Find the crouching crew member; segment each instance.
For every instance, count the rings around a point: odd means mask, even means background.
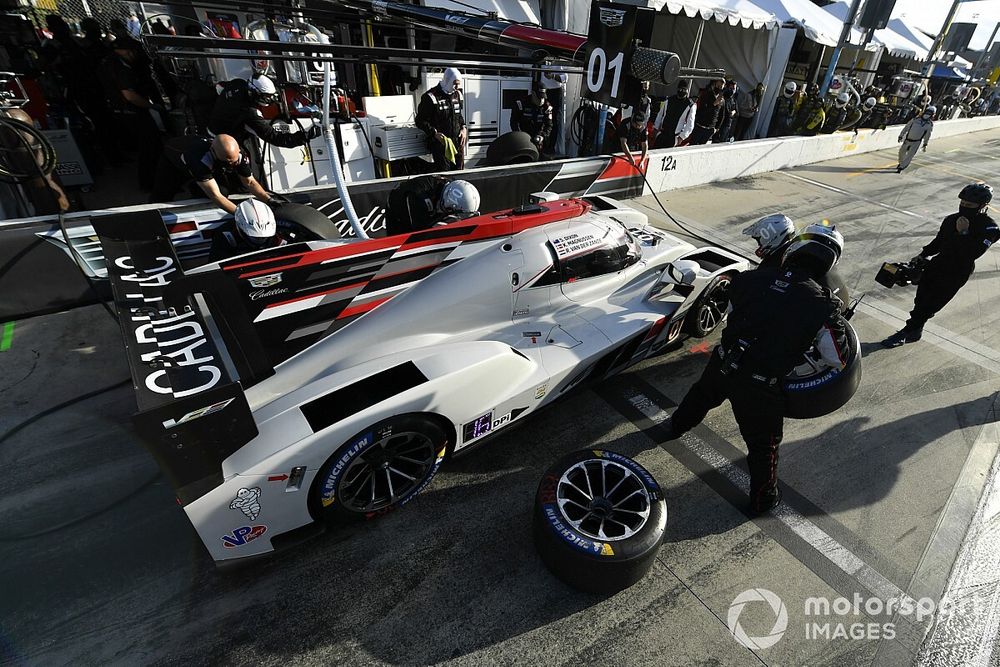
[[[814,230],[796,237],[784,251],[781,268],[765,267],[739,274],[733,278],[730,290],[731,311],[722,337],[701,377],[689,391],[671,417],[672,438],[678,437],[701,422],[710,410],[729,400],[747,448],[750,477],[750,512],[757,514],[768,511],[779,503],[781,496],[777,483],[778,446],[783,436],[784,400],[782,385],[784,379],[814,343],[828,365],[843,368],[846,349],[846,323],[841,314],[841,303],[816,282],[839,261],[843,246],[842,236],[830,227],[814,226]]]
[[[406,180],[391,191],[388,198],[386,214],[386,231],[389,236],[427,229],[437,224],[445,224],[480,214],[480,194],[473,184],[463,180],[452,180],[446,177],[437,175],[427,175]]]
[[[268,248],[284,245],[288,242],[278,233],[276,220],[273,212],[268,205],[256,199],[247,199],[239,205],[234,216],[234,231],[218,231],[214,237],[210,252],[210,260],[216,262],[233,256]]]
[[[1000,227],[985,213],[994,191],[985,183],[969,184],[959,193],[960,201],[959,212],[945,217],[935,238],[910,261],[918,264],[922,263],[926,265],[917,288],[913,309],[903,329],[881,342],[885,347],[895,347],[920,340],[924,325],[951,300],[968,280],[975,268],[975,260],[982,256],[990,246],[1000,240]]]

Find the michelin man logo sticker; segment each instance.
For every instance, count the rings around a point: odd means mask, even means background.
[[[747,648],[753,650],[766,649],[776,644],[782,637],[787,627],[788,621],[787,609],[778,595],[766,589],[758,588],[743,591],[734,599],[729,608],[727,618],[727,626],[738,643]],[[752,602],[765,602],[770,606],[776,617],[775,621],[769,633],[764,636],[754,637],[748,636],[738,620],[745,606]]]
[[[252,521],[256,520],[259,515],[261,508],[259,501],[261,490],[258,486],[251,488],[242,488],[238,490],[236,498],[230,504],[230,509],[239,509],[246,517]]]

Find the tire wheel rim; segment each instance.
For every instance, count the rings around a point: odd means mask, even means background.
[[[589,459],[573,465],[563,473],[557,486],[556,500],[563,518],[578,532],[592,539],[608,542],[624,540],[638,533],[648,521],[651,507],[651,500],[649,492],[641,478],[628,468],[615,462],[602,459]]]
[[[422,484],[436,463],[437,455],[433,442],[425,434],[410,431],[391,434],[377,441],[348,466],[344,472],[338,495],[343,506],[349,510],[362,513],[369,513],[386,508],[404,499]]]
[[[724,313],[729,300],[728,294],[729,284],[728,280],[718,282],[714,288],[706,295],[706,299],[698,315],[699,325],[703,331],[712,331],[716,328],[724,321],[725,317]]]

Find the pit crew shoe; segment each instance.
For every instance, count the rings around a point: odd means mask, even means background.
[[[751,500],[748,508],[751,515],[758,516],[768,513],[782,502],[782,494],[779,488],[775,487],[774,492],[768,493],[760,494],[756,500]]]
[[[885,348],[895,348],[907,343],[918,342],[922,336],[922,331],[904,329],[884,339],[881,343]]]

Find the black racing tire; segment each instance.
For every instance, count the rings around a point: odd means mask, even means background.
[[[292,202],[285,202],[272,208],[279,228],[287,226],[293,231],[305,236],[300,240],[335,240],[340,239],[341,235],[335,223],[320,211],[310,206]]]
[[[702,292],[688,312],[685,321],[685,328],[691,337],[700,338],[706,337],[716,330],[725,322],[729,299],[728,292],[733,276],[729,274],[722,274],[712,279]]]
[[[624,589],[639,581],[651,568],[663,539],[667,516],[667,509],[662,490],[651,474],[633,460],[611,451],[580,450],[563,457],[546,471],[536,493],[533,521],[534,542],[541,559],[553,574],[574,588],[591,593],[610,594]],[[584,484],[590,478],[590,501],[576,484]],[[599,482],[603,485],[599,494],[596,487]]]
[[[532,143],[530,135],[525,132],[515,131],[501,135],[488,146],[486,154],[486,166],[502,166],[537,162],[539,158],[538,148]]]
[[[785,416],[794,419],[808,419],[830,414],[847,403],[856,392],[862,378],[862,358],[859,339],[853,327],[848,323],[847,327],[848,349],[848,357],[845,368],[841,370],[827,368],[812,374],[799,374],[786,377],[783,384],[783,390],[785,398]]]
[[[339,448],[321,467],[310,492],[310,506],[316,516],[332,523],[342,523],[378,517],[406,504],[424,489],[435,475],[448,450],[448,437],[444,429],[434,421],[422,415],[410,414],[391,417],[361,431]]]

